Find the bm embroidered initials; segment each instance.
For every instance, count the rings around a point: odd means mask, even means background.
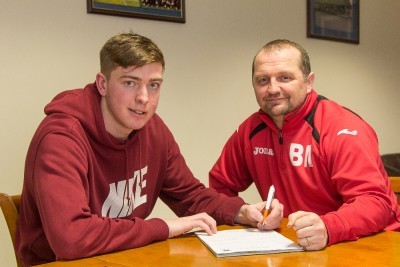
[[[311,145],[307,145],[304,152],[304,147],[300,144],[292,143],[290,146],[290,160],[293,166],[301,166],[304,162],[304,167],[313,167],[313,165],[311,155]]]

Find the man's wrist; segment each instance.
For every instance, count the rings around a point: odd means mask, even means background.
[[[245,204],[241,206],[234,219],[234,223],[237,224],[246,224],[247,219],[246,216],[246,211],[249,206],[248,204]]]

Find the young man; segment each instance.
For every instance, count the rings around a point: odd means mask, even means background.
[[[308,54],[300,45],[286,40],[275,40],[265,45],[254,58],[252,80],[257,101],[261,109],[244,121],[226,143],[220,157],[210,172],[209,181],[211,187],[231,197],[246,189],[254,182],[262,198],[266,199],[269,187],[272,183],[277,191],[275,195],[284,206],[284,216],[288,218],[288,226],[296,230],[299,244],[309,250],[319,250],[328,245],[347,240],[351,240],[383,230],[400,230],[400,209],[381,161],[378,146],[377,136],[373,129],[357,115],[334,102],[317,95],[313,88],[314,74],[311,70]]]
[[[87,85],[84,89],[77,89],[64,92],[55,97],[45,108],[46,116],[38,128],[32,140],[27,155],[18,229],[16,239],[16,248],[25,265],[32,265],[57,260],[66,260],[137,247],[179,235],[199,226],[210,235],[216,232],[216,224],[232,224],[237,223],[260,227],[262,204],[246,205],[242,199],[237,197],[230,198],[207,188],[194,177],[188,168],[171,133],[156,112],[163,78],[164,64],[163,54],[151,40],[138,34],[128,33],[112,37],[103,47],[100,53],[101,72],[97,74],[95,83]],[[180,218],[170,220],[154,219],[145,220],[152,210],[159,196]],[[282,216],[280,203],[274,201],[275,212],[270,217],[265,228],[270,229],[278,227]]]

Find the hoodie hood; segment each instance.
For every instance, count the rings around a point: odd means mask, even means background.
[[[59,94],[48,104],[46,106],[44,110],[45,114],[50,117],[54,116],[71,117],[75,120],[77,120],[84,130],[90,137],[92,139],[102,144],[115,149],[123,149],[128,142],[119,140],[115,138],[106,131],[103,117],[100,105],[101,96],[98,91],[96,83],[86,85],[83,89],[76,89],[65,91]]]

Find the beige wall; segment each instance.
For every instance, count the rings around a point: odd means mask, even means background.
[[[98,67],[98,51],[106,40],[112,35],[132,29],[153,39],[163,50],[167,63],[164,83],[158,113],[162,116],[173,132],[189,165],[196,176],[208,185],[207,174],[226,140],[240,122],[258,108],[251,87],[251,64],[253,56],[262,45],[275,38],[287,38],[300,43],[309,51],[313,70],[316,74],[316,88],[318,92],[352,109],[366,119],[376,130],[380,140],[381,153],[400,152],[400,117],[398,80],[400,67],[400,15],[400,1],[394,0],[375,1],[367,0],[361,2],[361,43],[357,45],[306,38],[306,1],[290,0],[253,0],[243,1],[221,0],[186,0],[187,20],[184,24],[90,14],[86,14],[86,1],[69,0],[1,1],[0,16],[0,78],[2,95],[0,109],[1,122],[0,191],[16,194],[21,192],[25,154],[32,135],[43,116],[43,107],[54,95],[63,90],[80,87],[94,80]],[[5,229],[4,219],[0,216],[0,236],[1,240],[0,261],[4,266],[12,266],[14,262],[8,235]],[[154,212],[154,216],[169,217],[174,216],[160,203]],[[252,188],[243,196],[250,202],[258,201],[258,193]]]

